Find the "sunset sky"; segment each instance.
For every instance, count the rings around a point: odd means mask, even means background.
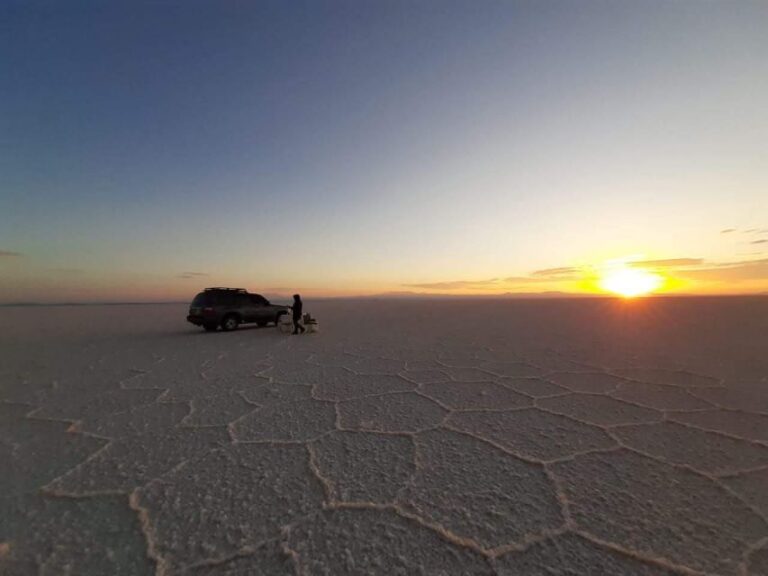
[[[455,294],[558,291],[600,292],[600,278],[616,268],[648,270],[662,278],[661,293],[768,293],[768,1],[465,1],[233,2],[180,0],[176,2],[1,2],[0,16],[0,301],[186,300],[204,286],[237,286],[269,294],[356,295],[404,292]]]

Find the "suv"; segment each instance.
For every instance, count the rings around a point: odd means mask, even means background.
[[[271,322],[278,323],[281,316],[289,312],[289,307],[280,305],[273,305],[261,295],[249,293],[244,289],[230,288],[207,288],[202,292],[197,294],[191,303],[187,320],[191,323],[201,327],[210,332],[215,331],[220,325],[223,331],[235,330],[241,323],[255,323],[259,326],[265,326]]]

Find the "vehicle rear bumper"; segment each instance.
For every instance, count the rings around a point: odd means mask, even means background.
[[[198,316],[188,315],[186,318],[188,322],[198,326],[202,326],[205,322],[202,316]],[[212,320],[208,320],[209,323]]]

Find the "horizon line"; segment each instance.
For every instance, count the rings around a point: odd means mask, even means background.
[[[652,294],[629,298],[611,294],[593,293],[540,292],[542,293],[471,294],[399,293],[389,293],[366,295],[344,296],[326,296],[308,297],[307,300],[368,300],[372,299],[381,300],[492,300],[496,299],[511,300],[574,300],[593,299],[638,300],[668,298],[743,298],[768,297],[768,292],[746,293],[700,294],[685,293],[677,294]],[[127,306],[150,305],[189,305],[189,300],[155,300],[139,301],[135,300],[117,301],[92,301],[71,301],[49,302],[42,301],[18,302],[0,302],[0,308],[23,307],[55,307],[78,306]]]

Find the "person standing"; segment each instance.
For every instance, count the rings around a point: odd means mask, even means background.
[[[293,322],[294,328],[293,335],[299,334],[299,330],[303,334],[306,330],[303,325],[299,324],[302,316],[303,304],[299,294],[294,294],[293,297],[294,301],[291,307],[293,312]]]

